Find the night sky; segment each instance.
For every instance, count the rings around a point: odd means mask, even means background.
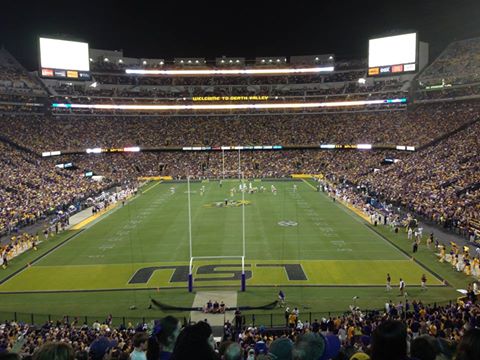
[[[170,61],[175,57],[205,57],[210,60],[218,56],[240,56],[244,57],[306,55],[333,53],[339,58],[366,58],[368,38],[377,35],[414,30],[418,30],[420,40],[430,43],[431,54],[436,55],[452,40],[480,36],[480,1],[445,0],[345,1],[332,0],[300,1],[229,1],[217,2],[205,0],[192,3],[180,0],[122,1],[34,1],[2,1],[0,12],[0,41],[29,71],[38,68],[37,38],[41,35],[87,41],[91,48],[115,50],[123,49],[126,57],[162,58]]]

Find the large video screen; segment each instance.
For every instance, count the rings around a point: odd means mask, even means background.
[[[371,39],[369,41],[368,72],[369,76],[390,75],[396,75],[407,72],[412,72],[417,70],[417,33],[409,33],[400,35]]]
[[[90,74],[89,48],[88,43],[47,38],[39,38],[40,50],[40,72],[42,77],[49,78],[62,78],[72,80],[90,80]]]

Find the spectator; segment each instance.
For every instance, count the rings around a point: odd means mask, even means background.
[[[463,337],[458,346],[457,353],[455,359],[458,360],[475,360],[480,359],[480,329],[476,328],[470,330],[465,333]]]
[[[423,335],[414,339],[411,344],[410,349],[410,354],[412,358],[419,360],[435,360],[439,353],[437,350],[436,342],[435,338],[427,335]]]
[[[152,336],[148,339],[147,358],[149,360],[169,360],[174,349],[175,343],[180,331],[178,319],[172,316],[166,316],[154,325]]]
[[[74,360],[74,352],[73,348],[69,344],[62,342],[51,342],[43,345],[37,350],[35,352],[33,356],[33,360]],[[101,359],[100,357],[95,359]]]
[[[94,341],[90,346],[89,351],[89,355],[91,360],[103,360],[105,355],[107,355],[116,347],[117,343],[116,341],[111,341],[106,337],[100,337]],[[48,359],[43,359],[46,360]]]
[[[292,356],[293,360],[327,360],[335,358],[338,354],[340,350],[340,343],[338,337],[334,336],[328,336],[326,337],[320,334],[310,333],[306,333],[306,334],[299,336],[292,350]]]
[[[371,360],[404,360],[408,359],[407,354],[407,333],[405,325],[399,321],[388,320],[377,327],[373,333],[372,341],[371,356]]]
[[[226,348],[225,353],[223,359],[226,360],[242,360],[243,358],[243,350],[239,344],[237,343],[232,343]]]
[[[134,349],[130,355],[130,360],[147,360],[146,353],[148,341],[148,336],[144,333],[136,333],[133,338],[133,343]]]
[[[211,326],[204,322],[199,322],[194,325],[187,326],[178,336],[171,358],[173,360],[184,360],[197,359],[214,360],[218,359],[218,355],[214,352],[214,344]]]
[[[275,360],[292,360],[292,355],[293,343],[290,339],[285,337],[281,337],[273,341],[270,346],[268,355]]]

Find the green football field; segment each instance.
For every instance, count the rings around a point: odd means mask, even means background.
[[[191,183],[192,252],[194,257],[214,257],[193,261],[194,291],[218,289],[240,290],[241,259],[233,256],[242,256],[242,211],[245,211],[245,263],[247,292],[238,294],[238,305],[261,305],[274,300],[281,287],[291,303],[318,313],[346,311],[354,296],[359,296],[358,304],[364,308],[380,308],[389,298],[398,301],[396,288],[388,294],[385,290],[386,273],[391,273],[394,286],[403,278],[410,296],[427,302],[444,301],[457,297],[455,287],[464,287],[467,280],[463,275],[453,273],[446,264],[438,264],[433,253],[422,246],[414,261],[410,256],[410,245],[403,233],[395,234],[383,227],[374,227],[341,204],[335,203],[323,193],[319,192],[307,181],[252,181],[253,187],[267,190],[245,195],[245,204],[242,210],[242,196],[238,189],[239,181],[232,180],[223,182],[213,181]],[[111,312],[114,316],[159,317],[161,312],[147,309],[150,297],[172,305],[191,306],[195,295],[187,292],[187,278],[190,258],[188,216],[188,192],[186,183],[151,182],[141,190],[141,194],[90,223],[80,230],[71,230],[41,245],[38,251],[25,254],[13,260],[9,268],[0,272],[0,297],[6,318],[12,312],[42,314],[103,316]],[[422,292],[419,286],[422,274],[427,274],[429,289]],[[277,194],[271,192],[271,184],[277,188]],[[134,304],[136,310],[128,310]],[[232,194],[232,187],[238,190]]]

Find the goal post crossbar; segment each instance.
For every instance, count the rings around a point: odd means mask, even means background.
[[[189,274],[192,274],[193,270],[193,264],[194,260],[200,260],[219,259],[241,259],[242,269],[242,274],[244,273],[245,267],[245,256],[239,256],[241,255],[237,256],[195,256],[190,259],[189,268]]]
[[[241,259],[241,291],[245,291],[246,287],[245,264],[245,256],[195,256],[190,258],[189,266],[188,281],[188,288],[189,292],[193,292],[193,262],[196,260],[220,259]]]

